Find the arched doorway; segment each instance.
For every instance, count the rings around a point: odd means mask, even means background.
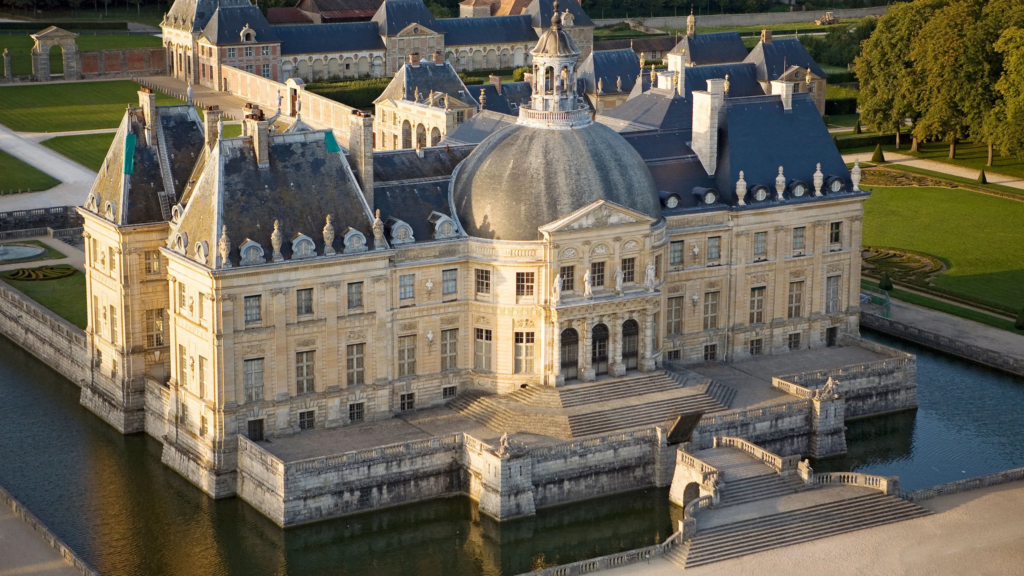
[[[411,124],[408,120],[404,120],[402,126],[402,149],[409,149],[413,147],[412,142],[412,129]]]
[[[630,319],[623,323],[622,328],[622,355],[626,370],[634,370],[638,368],[638,356],[639,326],[636,320]]]
[[[566,382],[578,378],[578,361],[579,339],[578,333],[575,329],[569,328],[562,331],[560,337],[560,372]]]
[[[418,124],[416,128],[416,139],[418,146],[422,148],[427,146],[427,141],[426,130],[423,124]]]
[[[595,371],[595,375],[608,374],[608,353],[609,331],[605,324],[598,324],[593,328],[592,345],[592,365]]]
[[[441,139],[441,134],[438,128],[434,127],[431,131],[430,142],[430,146],[437,146]]]
[[[684,490],[683,499],[683,503],[684,507],[694,500],[700,497],[700,488],[698,484],[693,481],[685,486]]]
[[[48,57],[50,68],[50,72],[51,76],[60,75],[64,75],[64,49],[59,45],[52,45],[49,50]]]

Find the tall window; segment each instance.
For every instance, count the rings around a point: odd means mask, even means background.
[[[398,377],[414,376],[416,372],[416,335],[400,336],[398,342]]]
[[[480,295],[489,295],[491,288],[491,275],[490,270],[482,269],[475,269],[475,275],[476,293]]]
[[[347,305],[348,309],[359,309],[363,307],[363,282],[353,282],[347,284]]]
[[[178,301],[179,311],[183,311],[187,305],[187,296],[186,287],[184,283],[178,282]]]
[[[516,272],[516,288],[518,297],[534,296],[534,279],[535,273],[531,272]]]
[[[94,237],[91,242],[92,264],[95,267],[99,267],[99,247],[98,242]]]
[[[312,289],[301,289],[296,291],[297,313],[300,316],[313,314]]]
[[[161,269],[159,251],[153,250],[153,251],[144,251],[145,269],[145,273],[149,275],[159,274]]]
[[[795,282],[790,282],[788,302],[788,319],[798,318],[802,316],[802,299],[804,285],[804,281],[799,281]]]
[[[92,309],[93,315],[93,320],[92,324],[94,332],[101,333],[101,312],[98,296],[93,296],[93,305]]]
[[[262,76],[265,78],[269,78],[271,74],[271,68],[270,64],[263,64],[262,67]]]
[[[365,344],[360,343],[358,344],[351,344],[346,347],[347,369],[347,380],[348,386],[355,386],[365,384]]]
[[[296,353],[296,390],[298,394],[313,392],[315,391],[315,351],[305,351]]]
[[[703,327],[705,330],[718,328],[719,304],[719,299],[720,293],[716,291],[714,292],[706,292],[704,295],[704,306]]]
[[[458,329],[450,329],[441,331],[441,370],[451,370],[457,368],[458,331]]]
[[[112,247],[108,247],[108,255],[109,259],[108,262],[110,271],[115,272],[116,266],[115,249]]]
[[[805,227],[798,227],[793,229],[792,245],[792,249],[795,254],[802,254],[805,248]]]
[[[623,275],[623,283],[635,282],[635,258],[624,258],[621,260],[621,264]]]
[[[244,48],[244,53],[245,57],[252,57],[253,55],[253,47],[248,46]]]
[[[112,343],[116,343],[118,339],[118,333],[117,310],[112,304],[109,309],[109,315],[110,321],[109,325],[110,329],[110,339]]]
[[[592,287],[603,287],[605,283],[605,262],[595,262],[591,264],[591,281]]]
[[[158,347],[164,345],[164,309],[159,309],[145,310],[146,334],[146,343],[147,347]]]
[[[524,373],[528,374],[534,372],[534,349],[535,345],[534,332],[515,332],[514,335],[514,373]]]
[[[408,300],[414,298],[414,284],[415,274],[409,274],[407,275],[401,275],[399,279],[399,296],[400,300]]]
[[[243,378],[245,398],[246,402],[259,401],[263,400],[264,396],[264,358],[254,359],[244,360],[243,365]]]
[[[830,225],[830,230],[829,234],[830,244],[833,248],[841,247],[842,241],[842,222],[832,222]]]
[[[561,286],[562,291],[574,291],[574,286],[575,266],[560,266]]]
[[[187,364],[187,348],[183,345],[179,345],[178,370],[178,384],[183,388],[187,388],[188,379]]]
[[[752,356],[759,356],[763,354],[763,338],[757,338],[749,340],[749,354]]]
[[[750,305],[749,320],[749,324],[758,324],[764,322],[764,300],[766,289],[765,287],[756,287],[751,289]]]
[[[205,399],[206,395],[207,367],[207,359],[202,356],[199,357],[198,376],[199,389],[198,394],[201,399]]]
[[[245,296],[244,299],[244,317],[246,323],[251,323],[260,322],[262,318],[261,301],[261,295]]]
[[[673,297],[667,299],[667,306],[666,319],[667,323],[666,330],[666,334],[682,334],[685,297]]]
[[[457,292],[457,269],[442,270],[442,296],[448,296],[455,295]]]
[[[197,299],[198,319],[203,320],[205,316],[205,307],[204,303],[206,298],[206,293],[198,292]]]
[[[491,372],[491,353],[492,331],[489,329],[475,328],[475,335],[474,358],[474,370]]]
[[[720,251],[721,243],[721,237],[716,236],[714,237],[709,237],[707,241],[707,259],[709,263],[716,262],[720,260],[721,255]]]
[[[655,277],[660,279],[661,275],[661,271],[662,255],[657,253],[654,258],[655,273]]]
[[[235,58],[237,54],[237,52],[236,48],[228,48],[227,51],[227,57],[230,58]]]
[[[796,350],[800,349],[801,337],[801,333],[797,332],[795,333],[787,334],[787,342],[789,350]]]
[[[834,314],[839,312],[840,306],[840,286],[841,276],[831,276],[826,278],[826,314]]]
[[[674,266],[683,264],[683,255],[684,241],[674,241],[670,243],[670,265]]]
[[[765,258],[767,254],[766,244],[767,232],[756,232],[754,235],[754,242],[753,253],[756,258]]]

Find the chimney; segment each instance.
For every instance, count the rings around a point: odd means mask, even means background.
[[[714,176],[717,166],[718,132],[724,110],[724,79],[708,79],[707,84],[707,91],[692,91],[693,104],[692,139],[691,147],[697,155],[709,176]]]
[[[659,71],[657,74],[657,88],[665,90],[673,90],[675,87],[675,72],[669,71]]]
[[[146,127],[145,130],[146,144],[150,146],[155,144],[156,140],[155,133],[156,95],[148,87],[141,87],[138,92],[139,100],[139,106],[142,108]]]
[[[772,95],[780,95],[784,109],[787,112],[792,110],[792,101],[794,89],[794,83],[775,80],[771,81],[772,91]]]
[[[212,152],[220,137],[220,129],[222,117],[222,113],[217,106],[210,106],[205,110],[204,117],[204,132],[206,148],[208,152]]]
[[[533,79],[533,73],[531,72],[525,72],[523,75],[523,81],[528,83],[532,85]]]
[[[434,52],[433,61],[435,65],[440,66],[444,65],[445,60],[442,51],[438,50]]]
[[[761,42],[765,44],[770,44],[772,41],[772,31],[769,29],[763,29],[761,32]]]
[[[373,133],[373,117],[369,113],[355,110],[350,119],[349,144],[349,161],[372,214],[375,209],[374,204]]]
[[[413,67],[418,67],[420,64],[420,54],[417,52],[413,52],[408,55],[408,63]]]
[[[270,137],[269,122],[267,121],[263,112],[258,106],[253,105],[250,112],[243,122],[246,126],[246,132],[251,136],[258,166],[260,169],[269,167],[269,143]]]
[[[502,80],[500,76],[495,75],[491,74],[493,75],[489,75],[489,82],[495,86],[497,94],[500,95],[502,94]]]

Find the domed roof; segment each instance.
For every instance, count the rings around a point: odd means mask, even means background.
[[[538,228],[565,216],[597,200],[605,199],[656,219],[661,219],[660,200],[651,174],[639,154],[618,134],[602,124],[592,123],[581,128],[554,130],[521,125],[508,126],[486,138],[458,168],[452,186],[453,204],[463,227],[470,236],[501,240],[537,240],[541,238]]]

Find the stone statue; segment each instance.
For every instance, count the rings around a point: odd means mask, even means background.
[[[598,80],[597,93],[599,94],[603,94],[603,78],[599,78]]]
[[[222,229],[220,238],[218,242],[218,249],[221,261],[221,268],[226,269],[232,267],[228,257],[231,249],[231,245],[227,233],[227,228],[225,224]]]
[[[780,166],[778,175],[775,180],[775,186],[777,193],[777,198],[780,202],[784,200],[784,193],[786,186],[786,181],[785,177],[783,173],[783,168],[784,167]]]
[[[592,287],[591,273],[588,269],[584,275],[583,279],[584,285],[584,297],[588,299],[593,298]]]
[[[624,278],[624,274],[621,267],[617,267],[614,274],[615,284],[615,292],[621,295]]]
[[[738,205],[742,206],[745,205],[745,197],[747,193],[747,184],[744,178],[744,172],[740,170],[739,174],[739,178],[736,184],[736,194],[738,201]]]
[[[565,27],[570,27],[574,25],[574,15],[567,8],[562,15],[562,22]]]
[[[825,385],[821,388],[815,390],[814,395],[814,399],[820,401],[829,401],[837,399],[839,397],[838,388],[838,382],[831,377],[829,377]]]
[[[190,79],[187,86],[186,97],[186,101],[188,105],[193,105],[193,90],[192,85]]]
[[[324,248],[324,256],[334,255],[336,253],[333,247],[333,243],[335,238],[335,230],[332,224],[332,215],[326,215],[326,223],[323,230]]]
[[[281,253],[281,249],[283,241],[283,237],[279,227],[279,220],[274,220],[274,228],[271,236],[271,240],[273,251],[273,256],[272,260],[275,262],[282,261],[283,257]]]
[[[560,274],[556,275],[552,288],[551,300],[553,304],[559,303],[561,294],[561,290],[562,278]]]
[[[450,97],[448,93],[445,93],[444,98],[444,106],[445,110],[450,110]]]
[[[859,166],[859,159],[855,159],[855,165],[851,171],[851,178],[853,185],[853,192],[860,192],[859,184],[862,174],[861,169]]]
[[[511,456],[512,450],[511,442],[508,436],[507,432],[501,436],[499,443],[499,448],[495,451],[498,456],[503,458]]]
[[[383,238],[384,234],[384,227],[380,217],[380,210],[377,208],[375,215],[375,219],[372,226],[372,232],[373,230],[375,249],[377,250],[381,250],[385,249]]]
[[[725,76],[725,81],[723,86],[725,95],[729,95],[728,94],[730,87],[729,75],[727,73]]]
[[[645,287],[648,292],[653,292],[655,289],[657,281],[656,278],[656,269],[654,263],[649,263],[646,269],[645,280]]]
[[[640,65],[641,71],[645,66],[645,52],[642,51],[640,55]],[[632,41],[631,43],[631,48],[632,46]]]
[[[414,90],[414,101],[419,103],[420,99],[420,91],[418,86]]]
[[[824,179],[821,170],[821,166],[818,162],[816,166],[816,171],[813,176],[813,183],[815,192],[815,196],[822,196],[821,190],[822,188]]]
[[[283,97],[280,91],[278,91],[277,94],[277,112],[280,113]]]
[[[621,76],[617,76],[616,85],[617,92],[622,92],[622,83]]]

